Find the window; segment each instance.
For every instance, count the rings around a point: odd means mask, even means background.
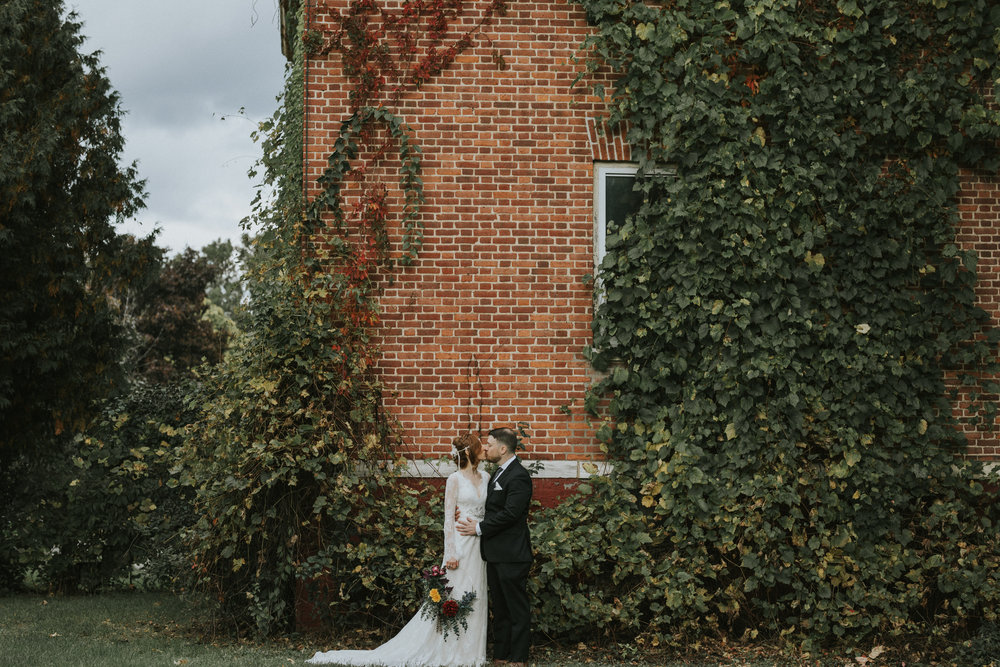
[[[595,267],[599,267],[607,252],[607,238],[623,225],[627,217],[635,215],[641,207],[646,191],[653,202],[668,201],[671,185],[677,178],[676,172],[671,168],[648,168],[641,177],[638,175],[638,164],[625,162],[609,163],[595,163]],[[643,181],[645,187],[638,190],[634,189],[639,178]]]
[[[607,236],[614,233],[627,217],[636,213],[642,202],[642,192],[633,189],[636,182],[638,165],[631,163],[596,163],[595,168],[595,201],[596,217],[595,244],[595,265],[599,266],[605,257]]]
[[[639,177],[637,164],[624,162],[612,163],[595,163],[595,246],[594,251],[595,267],[600,266],[607,253],[607,238],[618,231],[628,217],[635,215],[640,209],[647,191],[652,202],[669,202],[670,184],[677,178],[674,169],[656,168],[644,172],[643,179],[648,179],[640,189],[635,189]],[[595,331],[595,338],[604,337],[603,352],[610,354],[612,359],[619,343],[618,338],[606,329],[609,325],[607,319],[597,321],[601,331]],[[595,310],[603,304],[605,296],[601,277],[595,268]]]

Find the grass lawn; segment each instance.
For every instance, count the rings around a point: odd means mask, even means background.
[[[181,601],[169,595],[123,593],[94,596],[63,597],[21,596],[0,598],[0,664],[16,667],[79,667],[173,666],[177,665],[208,666],[236,665],[247,666],[274,666],[304,662],[304,652],[292,646],[279,644],[215,643],[200,640],[191,629],[191,610]]]
[[[359,637],[345,638],[341,646],[331,646],[329,639],[319,635],[304,635],[263,642],[206,639],[197,632],[197,612],[170,594],[121,593],[72,597],[29,595],[0,598],[0,665],[15,667],[112,667],[188,665],[194,667],[280,665],[301,664],[317,650],[357,646]],[[578,644],[570,646],[543,645],[532,647],[534,667],[605,667],[627,665],[637,667],[693,667],[722,666],[761,667],[777,665],[845,666],[901,664],[898,651],[871,660],[857,650],[802,659],[782,657],[778,651],[760,646],[690,646],[684,658],[643,652],[630,645],[601,647]],[[378,641],[366,637],[361,644],[370,645]],[[920,661],[904,661],[914,666]]]
[[[24,595],[0,598],[0,665],[14,667],[128,667],[188,665],[192,667],[300,665],[316,651],[334,648],[323,635],[309,635],[264,642],[222,640],[214,641],[202,637],[197,630],[197,611],[170,594],[117,593],[91,596],[56,596]],[[601,667],[626,664],[650,667],[664,664],[660,661],[643,661],[635,657],[625,661],[617,652],[596,656],[597,650],[583,645],[567,649],[536,647],[536,667]],[[371,633],[345,638],[345,647],[353,648],[378,643]]]

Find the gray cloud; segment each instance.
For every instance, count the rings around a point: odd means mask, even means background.
[[[113,86],[119,91],[126,115],[123,124],[126,141],[125,162],[138,161],[140,175],[147,180],[147,209],[124,227],[128,231],[146,233],[160,226],[159,244],[177,253],[186,246],[198,248],[218,238],[239,239],[239,221],[248,214],[254,183],[245,175],[260,152],[249,136],[257,123],[273,113],[282,84],[285,61],[281,54],[277,0],[67,0],[67,9],[76,10],[85,37],[84,51],[102,50],[102,63]]]

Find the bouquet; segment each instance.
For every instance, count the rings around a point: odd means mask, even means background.
[[[424,569],[421,573],[424,592],[424,603],[421,609],[421,616],[435,620],[438,628],[446,639],[450,631],[458,636],[461,630],[467,630],[468,624],[466,617],[472,610],[472,605],[477,593],[468,590],[458,601],[451,597],[452,588],[448,586],[447,571],[446,567],[436,565],[429,569]]]

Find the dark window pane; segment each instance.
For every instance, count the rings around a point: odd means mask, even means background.
[[[642,202],[642,192],[632,190],[636,180],[634,175],[610,174],[606,176],[605,187],[606,199],[604,215],[607,233],[614,233],[627,217],[636,214]]]

